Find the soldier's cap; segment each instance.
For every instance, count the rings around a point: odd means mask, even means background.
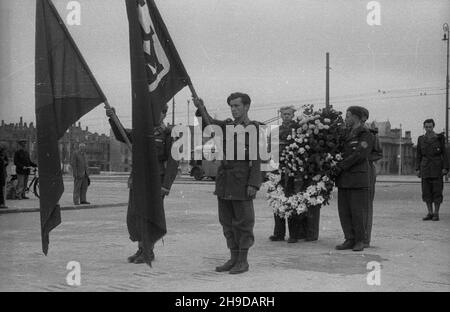
[[[363,107],[359,106],[351,106],[347,108],[347,111],[351,112],[352,114],[357,116],[361,119],[363,119],[363,117],[367,117],[368,119],[368,114],[369,114],[368,110]]]
[[[288,112],[295,113],[296,109],[292,106],[284,106],[282,107],[278,110],[282,113],[284,112]]]

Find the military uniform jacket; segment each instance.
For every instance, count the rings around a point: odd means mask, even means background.
[[[27,175],[31,174],[29,169],[25,169],[24,167],[30,167],[28,166],[36,167],[37,165],[33,162],[30,159],[29,153],[25,150],[17,150],[14,155],[14,163],[16,167],[16,173],[18,174]]]
[[[211,118],[204,108],[203,117],[199,109],[196,113],[196,116],[205,119],[202,124],[204,128],[209,124],[221,126],[224,137],[223,138],[224,160],[222,160],[217,172],[215,190],[215,195],[222,199],[229,200],[253,200],[247,194],[247,187],[252,186],[259,190],[262,182],[261,167],[261,161],[259,157],[258,143],[257,146],[257,154],[258,156],[256,160],[249,160],[249,143],[247,138],[245,142],[245,160],[237,160],[237,155],[236,143],[234,148],[235,154],[232,160],[226,159],[226,141],[232,138],[226,138],[226,125],[237,125],[232,119],[218,120]],[[259,133],[259,122],[247,120],[240,123],[244,128],[250,125],[254,125]]]
[[[340,188],[367,188],[370,186],[369,173],[369,157],[373,147],[374,138],[369,129],[363,126],[362,125],[348,134],[343,147],[343,160],[337,165],[340,172],[337,178],[336,185]]]
[[[417,160],[416,169],[419,170],[422,178],[434,178],[441,177],[443,168],[449,170],[449,161],[446,149],[445,148],[445,139],[443,134],[439,134],[432,137],[428,137],[425,135],[419,136],[418,140],[417,149]]]
[[[174,160],[171,154],[171,148],[173,143],[173,139],[171,133],[172,127],[160,126],[154,128],[154,135],[155,143],[157,151],[157,156],[160,170],[160,174],[163,188],[170,189],[177,175],[178,171],[178,162]],[[115,123],[110,119],[109,121],[114,134],[117,140],[121,142],[126,143]],[[132,143],[132,129],[124,129],[126,134],[130,142]]]
[[[71,165],[74,179],[75,178],[83,178],[85,175],[88,176],[88,166],[85,155],[77,151],[72,154],[71,159]]]

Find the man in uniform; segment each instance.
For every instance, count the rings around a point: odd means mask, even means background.
[[[287,137],[292,134],[292,130],[296,130],[298,128],[297,124],[294,120],[295,108],[291,106],[280,107],[282,123],[279,128],[279,153],[281,159],[281,153],[288,143]],[[300,239],[305,237],[303,219],[302,221],[298,220],[299,216],[294,216],[287,219],[289,234],[288,243],[296,243]],[[286,230],[286,219],[281,217],[274,213],[274,218],[275,222],[273,235],[268,238],[272,241],[284,241]],[[291,196],[294,191],[294,178],[286,175],[282,174],[280,182],[285,190],[286,196]]]
[[[238,274],[248,271],[249,267],[247,257],[249,248],[254,244],[254,237],[253,230],[255,219],[253,201],[262,183],[261,168],[261,162],[258,156],[250,158],[249,141],[246,137],[245,144],[245,160],[236,160],[236,147],[233,159],[227,159],[226,152],[217,171],[215,193],[218,198],[218,208],[219,220],[223,228],[223,232],[231,255],[229,260],[221,266],[216,267],[216,271],[221,272],[229,271],[230,274]],[[226,138],[226,126],[240,127],[248,130],[255,126],[257,135],[259,122],[251,121],[248,116],[251,100],[247,94],[237,92],[230,95],[227,99],[234,120],[228,119],[223,121],[214,119],[209,115],[201,99],[195,98],[193,103],[198,109],[195,116],[202,118],[202,125],[217,125],[222,128],[224,143],[223,149],[226,150],[226,141],[236,142],[236,135],[232,138]]]
[[[18,140],[18,149],[14,155],[14,163],[16,167],[16,172],[18,181],[17,188],[17,199],[29,199],[25,195],[25,191],[28,183],[28,179],[30,172],[30,167],[38,167],[35,163],[31,161],[29,153],[26,149],[27,140]]]
[[[374,138],[372,151],[370,152],[369,159],[369,176],[370,180],[369,195],[370,198],[368,210],[366,222],[366,237],[364,242],[365,248],[370,247],[372,227],[373,223],[373,204],[375,192],[376,176],[376,171],[375,162],[382,158],[382,149],[379,142],[378,133],[378,129],[369,127],[366,123],[369,117],[369,111],[363,107],[363,117],[362,121],[366,127],[370,130]]]
[[[419,136],[417,146],[417,160],[416,171],[422,182],[422,200],[426,203],[428,211],[428,215],[422,219],[426,221],[428,220],[439,221],[439,209],[443,199],[443,176],[448,174],[449,166],[449,161],[445,145],[445,137],[443,133],[437,135],[434,131],[435,124],[433,119],[426,119],[423,124],[426,132],[425,135]],[[433,211],[433,202],[435,210]]]
[[[160,170],[161,184],[162,182],[161,194],[162,198],[168,195],[178,172],[178,162],[173,159],[171,155],[171,149],[173,141],[171,134],[172,128],[164,124],[164,120],[166,116],[168,108],[166,104],[162,109],[160,119],[159,125],[154,128],[154,135],[156,147],[158,155],[157,156]],[[131,241],[138,242],[138,249],[136,253],[128,258],[128,262],[138,264],[145,263],[149,263],[154,260],[155,256],[152,249],[149,259],[143,251],[139,222],[140,220],[133,204],[132,187],[132,178],[130,175],[128,185],[130,190],[129,193],[129,200],[127,214],[127,226]],[[106,109],[106,114],[109,119],[110,124],[116,138],[120,141],[125,143],[125,139],[121,134],[118,127],[111,119],[111,118],[115,112],[114,108]],[[121,125],[120,125],[124,130],[130,142],[132,142],[132,129],[126,129]]]
[[[80,143],[73,153],[72,153],[70,162],[71,164],[74,180],[73,199],[74,205],[87,204],[91,204],[87,201],[86,196],[87,190],[90,183],[88,172],[88,166],[85,154],[86,149],[86,145],[84,143]]]
[[[343,147],[343,160],[339,162],[336,169],[338,192],[338,210],[342,228],[345,236],[345,240],[343,244],[336,246],[337,250],[353,249],[353,251],[364,251],[364,241],[366,237],[366,229],[367,212],[369,208],[370,197],[369,190],[370,185],[369,168],[369,156],[373,148],[373,136],[367,128],[363,125],[362,121],[364,114],[364,109],[359,106],[352,106],[347,109],[346,116],[346,124],[350,128]]]

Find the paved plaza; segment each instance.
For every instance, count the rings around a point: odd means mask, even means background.
[[[50,249],[47,257],[41,253],[39,212],[16,213],[21,209],[31,210],[39,206],[37,200],[7,202],[12,213],[0,213],[0,291],[214,291],[286,291],[290,292],[313,291],[450,291],[450,219],[448,193],[449,184],[445,184],[445,199],[441,209],[441,222],[421,221],[426,211],[421,200],[418,178],[410,177],[397,180],[393,177],[379,177],[374,206],[373,246],[360,253],[351,251],[335,251],[334,246],[343,240],[337,209],[336,197],[321,212],[319,241],[313,242],[300,241],[294,244],[268,241],[274,226],[273,216],[264,196],[265,188],[260,191],[255,202],[256,221],[255,228],[255,244],[249,254],[250,271],[240,276],[214,272],[214,268],[227,259],[228,254],[217,215],[217,200],[213,194],[214,184],[210,181],[197,182],[188,177],[178,179],[165,203],[168,234],[156,246],[156,260],[151,268],[145,265],[127,264],[126,257],[135,252],[137,246],[129,241],[125,222],[127,197],[126,176],[93,178],[92,185],[88,192],[88,198],[95,206],[82,208],[97,208],[71,210],[71,178],[65,179],[66,191],[61,200],[62,210],[62,224],[50,233]],[[70,286],[66,283],[67,265],[71,261],[78,261],[81,269],[81,286]],[[379,285],[369,285],[367,280],[375,265],[380,264]]]

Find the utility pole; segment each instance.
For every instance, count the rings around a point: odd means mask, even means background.
[[[448,146],[449,142],[449,26],[446,22],[443,25],[444,36],[442,40],[447,42],[447,55],[446,53],[447,59],[447,63],[446,82],[446,106],[445,110],[446,126],[445,130],[446,146]]]
[[[329,108],[329,74],[329,68],[330,70],[329,63],[329,52],[327,52],[326,55],[326,108]]]
[[[175,126],[175,97],[173,97],[172,102],[172,125]]]
[[[399,151],[399,162],[398,175],[401,175],[402,173],[402,124],[400,124],[400,134]]]

